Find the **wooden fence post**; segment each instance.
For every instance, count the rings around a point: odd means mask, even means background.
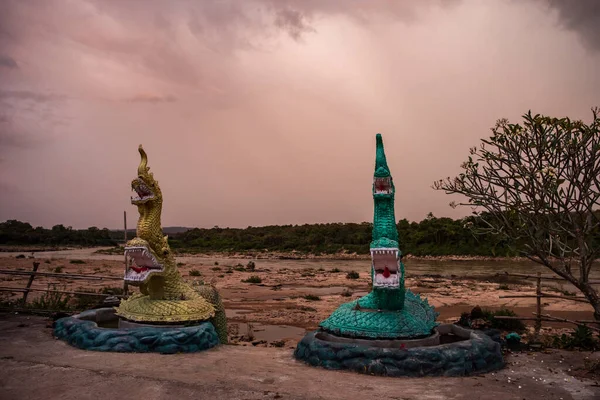
[[[126,247],[127,243],[127,222],[126,211],[124,211],[124,248]],[[123,295],[127,297],[128,291],[128,285],[126,281],[124,279],[123,288]],[[125,275],[127,272],[128,266],[128,262],[126,254],[124,257],[125,265]]]
[[[535,335],[537,336],[539,335],[542,323],[541,300],[542,296],[541,291],[541,272],[537,273],[536,296],[536,309],[537,313],[535,325]]]
[[[27,300],[28,294],[32,284],[35,277],[35,271],[36,273],[40,264],[39,262],[33,262],[33,267],[32,272],[33,272],[30,276],[27,284],[26,289],[23,293],[23,300],[22,298],[23,305],[25,305]]]

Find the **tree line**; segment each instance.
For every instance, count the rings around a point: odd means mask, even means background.
[[[301,253],[324,254],[334,254],[342,252],[362,254],[368,254],[371,239],[372,223],[339,223],[290,225],[238,228],[195,228],[179,233],[169,234],[169,242],[172,249],[177,251],[195,253],[234,251],[235,252],[254,251],[287,252],[296,251]],[[516,256],[515,243],[509,243],[492,234],[474,235],[472,230],[479,223],[477,218],[469,217],[462,219],[438,218],[430,214],[420,222],[410,222],[404,218],[397,223],[400,240],[400,248],[404,254],[411,254],[417,256],[469,255],[484,256]],[[14,220],[10,220],[0,223],[0,245],[38,245],[115,246],[123,242],[123,230],[100,229],[96,227],[79,230],[57,224],[50,229],[34,227],[28,223]],[[136,234],[131,230],[127,235],[130,239]]]

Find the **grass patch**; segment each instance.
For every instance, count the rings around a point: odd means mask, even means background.
[[[33,309],[48,310],[69,310],[70,308],[69,303],[72,299],[69,294],[59,293],[55,291],[58,290],[56,285],[51,285],[49,284],[47,288],[51,292],[45,292],[39,297],[33,300],[28,306]],[[63,286],[62,291],[66,290]]]
[[[214,271],[221,271],[221,268],[217,266],[218,267],[212,267],[211,269]]]
[[[186,265],[186,264],[182,262],[178,262],[177,265],[177,267],[181,267]]]
[[[70,260],[70,264],[85,264],[87,263],[83,260],[77,259],[72,259],[74,260]]]
[[[510,287],[506,284],[501,284],[498,286],[498,290],[510,290]]]
[[[54,273],[59,273],[63,272],[64,268],[65,267],[61,265],[54,268]]]
[[[199,270],[193,269],[189,271],[189,276],[201,276],[202,274]]]
[[[341,270],[337,268],[333,268],[333,269],[329,271],[333,273],[337,273],[341,272]]]

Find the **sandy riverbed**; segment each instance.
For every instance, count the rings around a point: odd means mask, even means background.
[[[187,256],[178,258],[179,268],[185,279],[213,282],[220,291],[226,305],[232,339],[237,340],[242,336],[247,336],[249,323],[255,340],[263,340],[268,343],[281,340],[292,344],[303,336],[306,330],[312,330],[341,304],[366,294],[369,289],[369,262],[364,260],[254,260],[256,266],[253,272],[245,269],[249,260],[237,258]],[[535,298],[500,299],[500,295],[535,294],[533,282],[524,280],[502,282],[490,272],[499,270],[498,265],[462,262],[464,279],[458,276],[461,263],[447,263],[449,268],[442,268],[443,264],[418,260],[406,260],[407,278],[405,286],[427,298],[440,314],[439,321],[454,321],[477,305],[491,309],[507,307],[524,316],[531,316],[535,308]],[[40,262],[39,271],[119,277],[124,273],[122,256],[102,255],[87,248],[68,252],[35,253],[35,258],[15,258],[15,254],[4,253],[0,260],[0,269],[31,270],[33,261]],[[44,289],[53,284],[58,290],[79,291],[97,291],[105,287],[122,287],[121,280],[91,281],[37,277],[34,281],[32,288]],[[573,319],[592,319],[592,308],[586,304],[556,299],[544,299],[544,311],[558,317]],[[27,284],[28,276],[0,275],[0,288],[22,288]],[[351,269],[360,273],[359,279],[347,279],[347,273]],[[260,276],[261,284],[244,283],[251,276]],[[2,292],[5,297],[20,298],[20,293]],[[42,292],[31,292],[29,301],[40,296]],[[545,324],[550,327],[559,327],[557,324]],[[569,290],[566,285],[561,289]]]

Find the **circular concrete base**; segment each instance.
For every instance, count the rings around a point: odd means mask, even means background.
[[[156,352],[165,354],[197,352],[211,348],[219,344],[219,340],[214,327],[210,322],[204,322],[197,325],[181,327],[164,325],[160,326],[144,326],[114,329],[98,327],[98,323],[103,324],[114,322],[118,319],[113,308],[103,308],[99,309],[88,310],[76,315],[57,320],[54,325],[54,336],[76,347],[87,350],[122,352]]]
[[[298,345],[294,353],[295,357],[312,365],[329,369],[346,370],[375,375],[392,376],[462,376],[493,371],[502,368],[504,364],[499,344],[483,333],[462,328],[452,324],[445,324],[437,327],[437,340],[435,334],[429,338],[413,340],[378,340],[374,341],[344,338],[318,331],[307,334]],[[417,341],[425,341],[418,345]]]
[[[152,327],[161,328],[167,327],[172,328],[182,328],[188,325],[176,324],[172,324],[164,325],[166,324],[158,325],[160,324],[142,323],[130,321],[119,317],[118,325],[119,329],[138,328]]]

